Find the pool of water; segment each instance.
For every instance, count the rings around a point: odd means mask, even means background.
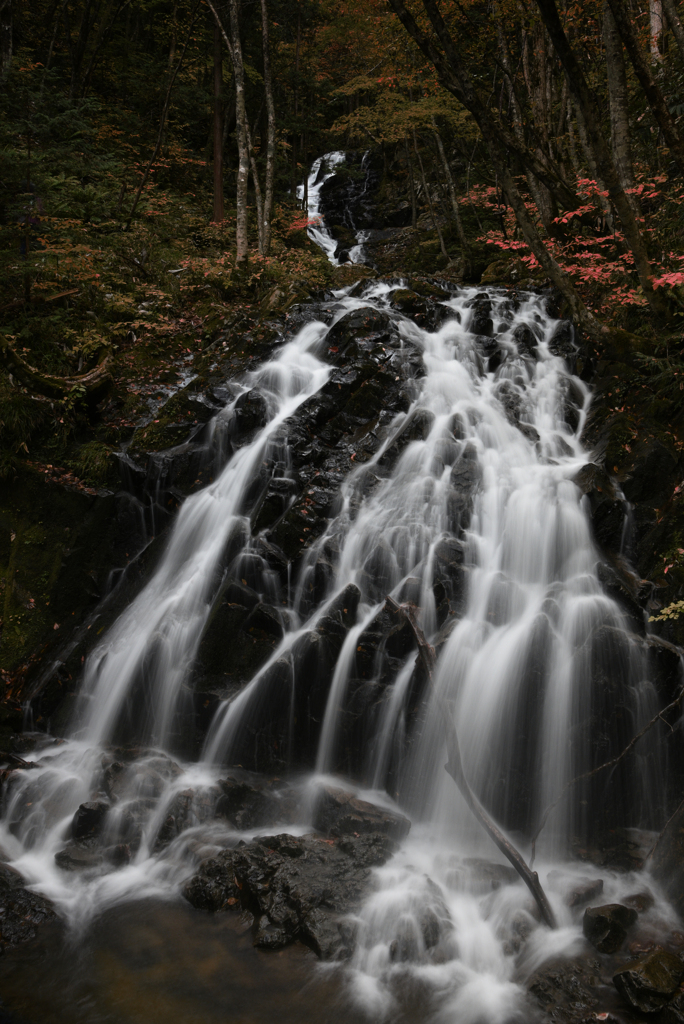
[[[204,915],[177,901],[148,901],[122,904],[105,912],[80,936],[69,935],[60,923],[43,927],[35,943],[6,952],[0,959],[0,992],[5,1018],[0,1010],[0,1024],[227,1024],[358,1024],[367,1019],[356,1014],[345,997],[340,974],[317,968],[317,957],[299,943],[275,953],[254,949],[249,922],[236,914]]]

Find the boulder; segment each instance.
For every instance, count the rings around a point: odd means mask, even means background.
[[[304,941],[323,959],[349,954],[349,929],[340,918],[358,907],[370,888],[372,867],[385,863],[398,847],[389,836],[377,832],[332,840],[313,834],[297,837],[286,834],[260,837],[231,851],[225,851],[201,865],[198,874],[187,882],[183,891],[185,898],[195,906],[210,910],[222,910],[237,905],[238,897],[241,907],[253,913],[256,923],[254,943],[261,948],[277,949],[296,939]]]
[[[602,879],[583,879],[575,885],[565,897],[566,905],[571,908],[580,906],[593,900],[600,895],[603,891],[604,884]]]
[[[75,813],[72,820],[71,831],[72,837],[76,840],[82,839],[101,834],[109,808],[107,803],[100,801],[82,803]]]
[[[684,976],[684,964],[678,956],[665,950],[656,950],[646,956],[625,966],[613,976],[613,980],[617,989],[630,1006],[645,1013],[652,1013],[658,1011],[670,1001],[677,991]]]
[[[668,823],[654,850],[650,864],[653,877],[663,888],[668,898],[679,915],[684,917],[684,802],[675,813]]]
[[[322,786],[317,795],[314,806],[313,825],[317,830],[336,836],[381,833],[400,841],[404,839],[410,830],[411,822],[401,814],[387,811],[368,802],[359,799],[352,793],[329,786]]]
[[[50,901],[44,897],[13,884],[4,891],[0,883],[0,952],[9,947],[13,947],[32,940],[36,936],[38,927],[44,923],[57,917]]]
[[[583,933],[588,940],[600,953],[614,953],[618,951],[627,937],[627,929],[636,922],[638,915],[634,909],[618,904],[609,904],[600,907],[588,908],[585,912],[583,920]]]

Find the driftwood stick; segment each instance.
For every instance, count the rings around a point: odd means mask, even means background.
[[[684,696],[684,688],[675,700],[659,712],[636,734],[632,738],[619,754],[600,765],[575,777],[567,782],[556,799],[545,809],[536,832],[532,838],[531,845],[531,856],[530,863],[533,864],[536,852],[536,842],[547,823],[550,815],[571,789],[578,783],[592,777],[605,769],[615,766],[629,754],[639,740],[659,721],[665,722],[663,716],[680,705]],[[648,855],[652,855],[655,846]]]
[[[436,661],[435,649],[428,642],[415,617],[415,610],[413,606],[398,603],[391,597],[387,597],[386,604],[393,611],[404,616],[413,631],[418,646],[419,652],[434,694],[439,702],[444,729],[448,758],[445,768],[456,784],[472,812],[499,850],[509,861],[523,880],[536,902],[543,920],[552,930],[557,927],[555,916],[539,880],[538,874],[528,867],[523,857],[492,821],[470,788],[464,773],[456,729],[451,712],[442,697],[437,692],[433,682],[433,671]]]

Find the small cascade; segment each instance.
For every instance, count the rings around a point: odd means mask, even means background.
[[[371,172],[370,153],[366,152],[362,157],[360,171],[363,178],[358,182],[350,182],[351,189],[342,217],[345,226],[356,235],[356,244],[347,250],[335,239],[326,224],[323,210],[324,202],[321,195],[321,189],[325,182],[337,173],[336,168],[346,160],[347,153],[341,151],[334,151],[316,159],[312,165],[307,181],[306,191],[309,223],[307,230],[308,235],[326,254],[331,263],[336,266],[342,262],[365,263],[364,243],[369,235],[367,230],[357,228],[355,221],[359,214],[363,217],[367,214],[367,197],[370,192]],[[297,196],[300,201],[304,199],[304,185],[297,187]]]
[[[176,892],[200,862],[259,834],[259,822],[225,814],[225,772],[275,767],[293,783],[287,797],[276,787],[267,792],[279,833],[310,832],[316,788],[344,777],[354,792],[409,815],[414,827],[399,852],[374,873],[375,889],[352,917],[354,939],[346,975],[350,996],[375,1019],[391,1014],[411,978],[434,1009],[464,1024],[510,1020],[522,1005],[521,956],[528,972],[550,952],[571,950],[580,932],[563,901],[575,869],[566,863],[572,843],[600,827],[656,825],[658,748],[656,732],[640,745],[638,765],[621,763],[612,774],[569,784],[619,751],[658,708],[646,658],[618,604],[603,589],[582,490],[573,481],[588,459],[580,438],[591,396],[553,345],[558,325],[540,296],[463,288],[436,306],[430,328],[420,327],[391,304],[403,282],[382,282],[353,297],[343,290],[232,391],[208,431],[220,462],[215,481],[182,503],[154,573],[87,660],[69,741],[46,740],[31,770],[15,774],[6,788],[0,843],[20,872],[77,924],[122,899]],[[292,438],[298,430],[306,440],[348,383],[375,359],[403,386],[401,398],[372,425],[373,449],[339,459],[325,524],[278,578],[264,553],[271,542],[258,522],[266,494],[278,494],[285,521],[293,500]],[[199,756],[192,675],[200,644],[229,580],[276,610],[278,642],[248,683],[218,699]],[[526,845],[543,822],[536,853],[562,928],[550,938],[533,917],[526,890],[493,852],[444,769],[443,717],[446,706],[458,731],[467,779],[489,812]],[[412,605],[420,628],[438,653],[432,686],[417,664],[415,636],[386,598]],[[352,340],[346,355],[328,335],[353,314],[384,325],[369,343]],[[309,182],[310,214],[316,216],[320,185],[344,156],[337,152],[315,162]],[[319,226],[316,238],[333,261],[333,239]],[[607,874],[607,894],[618,899],[620,883]],[[233,636],[225,635],[225,660],[230,660]]]
[[[317,158],[312,165],[307,182],[307,197],[309,224],[307,231],[308,235],[326,254],[333,265],[338,265],[338,261],[335,256],[337,242],[325,225],[320,209],[320,190],[323,183],[335,174],[335,168],[345,160],[345,153],[341,151],[334,151]],[[300,201],[304,199],[304,186],[297,186],[297,196]]]

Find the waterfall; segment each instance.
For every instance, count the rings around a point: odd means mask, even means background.
[[[317,158],[312,164],[307,181],[307,196],[309,223],[307,234],[326,254],[333,265],[339,265],[338,252],[340,246],[325,223],[321,209],[321,188],[328,179],[337,173],[336,168],[346,160],[346,154],[342,151],[334,151]],[[364,245],[368,232],[363,230],[357,230],[353,217],[353,210],[348,206],[344,213],[345,223],[356,235],[356,244],[346,251],[346,259],[352,263],[364,263]],[[364,179],[361,194],[354,196],[355,206],[362,202],[367,189],[369,172],[369,151],[362,157],[361,168],[364,174]],[[300,201],[304,199],[304,186],[297,186],[297,196]]]
[[[248,763],[254,735],[279,729],[292,766],[322,775],[345,774],[386,802],[388,792],[414,821],[412,836],[401,853],[376,874],[377,888],[358,913],[356,948],[349,971],[350,992],[373,1012],[390,1013],[395,985],[410,961],[434,992],[443,986],[458,1021],[506,1020],[519,994],[506,944],[515,925],[527,934],[536,928],[521,887],[505,885],[485,900],[478,886],[483,858],[493,857],[443,766],[442,714],[446,704],[457,727],[467,777],[482,801],[503,825],[528,838],[571,779],[622,747],[655,707],[646,663],[621,610],[601,587],[585,502],[573,479],[589,458],[579,441],[591,396],[553,345],[558,325],[539,295],[461,288],[439,308],[439,327],[425,330],[391,306],[399,282],[370,284],[359,298],[339,291],[321,319],[308,323],[265,364],[246,376],[214,424],[218,436],[232,431],[248,399],[259,410],[258,421],[209,486],[184,501],[151,579],[87,659],[71,740],[39,750],[37,767],[16,777],[6,794],[0,842],[19,871],[77,921],[122,898],[173,891],[208,851],[238,842],[211,818],[222,766]],[[288,591],[276,593],[285,629],[280,643],[247,685],[218,705],[198,762],[177,758],[198,647],[225,579],[249,560],[252,586],[262,595],[272,592],[268,564],[258,553],[255,518],[269,483],[288,465],[288,436],[297,417],[331,380],[325,338],[343,316],[361,309],[388,315],[398,333],[393,357],[399,369],[419,352],[420,372],[407,377],[408,406],[378,424],[376,452],[345,473],[323,532],[307,546]],[[560,861],[601,804],[623,824],[642,824],[653,798],[647,781],[621,768],[609,780],[581,784],[552,813],[539,844],[545,862]],[[386,596],[416,605],[418,621],[439,656],[431,690],[415,665],[415,646],[384,626]],[[81,873],[60,868],[74,814],[84,802],[105,817],[106,844]],[[313,678],[307,646],[352,607],[347,595],[354,595],[353,617],[326,673]],[[303,765],[293,725],[314,684],[323,692],[315,755]],[[426,914],[451,923],[437,962],[427,958]],[[186,816],[172,844],[159,848],[160,829],[180,799]],[[136,757],[122,764],[113,745],[132,739],[141,746]],[[566,928],[555,941],[559,950],[577,937]],[[312,212],[317,202],[316,182],[308,186]],[[530,945],[530,956],[541,956],[542,938]],[[311,171],[320,185],[323,161]]]

